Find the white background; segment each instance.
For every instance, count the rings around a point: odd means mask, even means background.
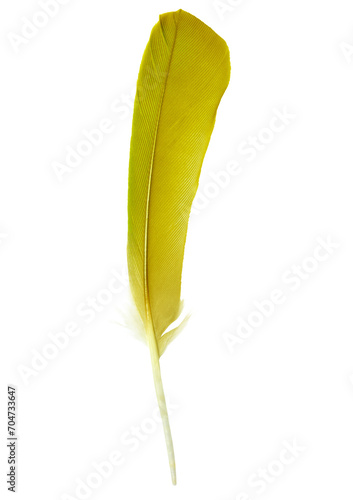
[[[351,1],[289,0],[197,1],[158,1],[68,0],[29,40],[16,43],[28,19],[43,23],[42,9],[35,0],[1,0],[1,175],[0,179],[1,429],[1,489],[6,492],[6,424],[7,384],[16,384],[18,401],[18,499],[55,500],[94,498],[213,500],[352,498],[353,432],[352,235],[353,6]],[[130,106],[142,54],[158,14],[184,8],[212,27],[229,44],[232,68],[231,82],[219,108],[214,133],[204,162],[200,184],[204,208],[191,216],[185,255],[183,293],[193,317],[185,330],[161,359],[165,390],[173,408],[170,417],[176,455],[178,486],[172,487],[161,424],[154,423],[156,404],[148,350],[114,322],[126,296],[126,286],[109,298],[104,290],[112,281],[113,273],[124,273],[126,262],[126,202],[129,149],[132,114]],[[77,148],[85,130],[96,129],[102,122],[111,124],[101,143],[60,181],[52,165],[65,162],[68,147]],[[274,289],[281,289],[284,299],[240,344],[236,339],[239,319],[256,318],[254,301],[268,300]],[[51,338],[73,324],[80,330],[59,352],[50,351]],[[115,465],[108,477],[95,476],[94,462],[109,461],[112,451],[121,452],[121,465]],[[266,132],[275,114],[285,108],[292,118],[280,132]],[[335,247],[320,263],[312,260],[319,239],[334,241]],[[237,175],[222,177],[225,187],[218,187],[211,174],[224,172],[230,160],[239,164]],[[296,457],[286,454],[285,466],[278,461],[293,439],[301,450]],[[244,142],[259,137],[261,150],[244,154]],[[312,267],[294,286],[293,265]],[[107,302],[100,312],[93,312],[87,301],[97,297]],[[96,480],[102,484],[83,493],[76,485]],[[262,468],[270,470],[268,480],[253,485]],[[142,429],[135,447],[130,443],[134,426]],[[44,351],[54,356],[35,370]]]

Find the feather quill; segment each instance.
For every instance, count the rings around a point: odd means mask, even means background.
[[[168,331],[168,327],[179,318],[182,307],[180,298],[182,269],[187,229],[192,202],[196,193],[202,164],[214,126],[217,108],[230,79],[229,50],[224,40],[200,20],[183,10],[162,14],[154,27],[144,53],[138,77],[134,109],[130,150],[128,197],[128,238],[127,253],[130,288],[135,305],[143,324],[145,337],[150,351],[154,383],[166,441],[172,481],[176,485],[176,472],[173,445],[161,376],[159,358],[185,324],[187,318],[176,328]]]

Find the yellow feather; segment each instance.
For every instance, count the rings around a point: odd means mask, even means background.
[[[224,40],[200,20],[182,10],[161,15],[153,29],[140,66],[134,108],[130,154],[128,198],[128,244],[127,251],[130,287],[136,307],[144,325],[147,343],[150,350],[155,387],[164,429],[173,484],[176,484],[174,452],[160,371],[159,358],[185,322],[179,328],[166,332],[169,326],[179,317],[182,306],[180,298],[182,269],[187,228],[192,202],[196,193],[202,164],[214,126],[217,108],[229,81],[230,73],[229,50]]]

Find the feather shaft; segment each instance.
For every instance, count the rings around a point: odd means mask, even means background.
[[[148,336],[148,342],[150,353],[152,368],[155,389],[160,413],[162,421],[167,450],[170,469],[171,477],[173,485],[176,485],[176,471],[174,449],[170,426],[169,419],[165,397],[161,375],[158,348],[155,338],[154,333],[150,332]]]

